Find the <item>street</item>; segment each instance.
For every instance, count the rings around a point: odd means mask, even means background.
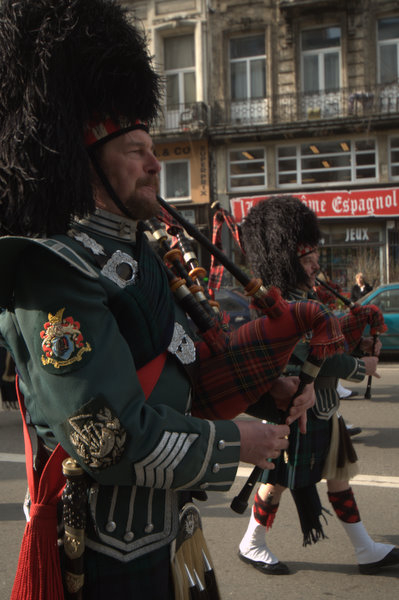
[[[229,507],[231,501],[241,488],[251,470],[248,465],[242,464],[233,488],[227,493],[210,493],[208,503],[200,505],[205,534],[215,565],[223,599],[270,598],[286,598],[290,600],[321,600],[325,598],[341,600],[389,600],[399,596],[399,567],[384,571],[376,576],[359,575],[352,547],[335,515],[328,515],[324,529],[328,538],[306,548],[302,547],[302,537],[294,503],[288,491],[284,495],[272,529],[267,535],[268,545],[277,557],[289,566],[291,574],[283,576],[265,575],[240,561],[237,556],[237,548],[248,522],[252,497],[247,512],[243,515],[236,515]],[[373,379],[371,400],[364,400],[365,382],[357,384],[342,383],[360,394],[352,399],[341,401],[340,411],[348,423],[362,427],[362,433],[352,439],[360,460],[360,474],[351,481],[362,519],[373,540],[399,545],[399,403],[398,386],[399,362],[384,360],[379,367],[380,379]],[[22,431],[19,412],[0,410],[0,600],[9,600],[24,526],[22,506],[26,485]],[[323,506],[330,511],[325,482],[321,482],[318,487]]]

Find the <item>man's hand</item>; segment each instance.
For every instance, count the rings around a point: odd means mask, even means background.
[[[288,445],[289,426],[285,425],[277,425],[267,424],[256,420],[236,420],[235,423],[240,431],[240,439],[241,443],[240,460],[257,466],[263,469],[275,469],[274,464],[267,459],[277,458],[280,454],[281,450],[286,449]]]
[[[269,392],[273,399],[277,408],[281,411],[285,412],[289,405],[298,388],[299,384],[299,376],[288,376],[286,377],[282,376],[275,380],[275,381]]]
[[[306,433],[307,410],[313,406],[315,402],[314,383],[305,386],[302,394],[295,398],[289,412],[289,416],[286,421],[286,424],[289,425],[297,419],[299,420],[299,429],[301,433]],[[278,409],[285,412],[298,388],[299,382],[299,377],[294,376],[292,377],[279,377],[269,392],[273,398]]]
[[[373,377],[380,378],[380,376],[377,372],[376,370],[378,365],[379,360],[378,357],[374,356],[364,356],[361,360],[365,363],[366,371],[366,375],[372,375]]]
[[[374,356],[379,356],[382,347],[382,343],[379,338],[374,342],[374,337],[365,337],[361,339],[359,346],[362,351],[367,355]]]

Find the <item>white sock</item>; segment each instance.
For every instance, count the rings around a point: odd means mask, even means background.
[[[356,523],[348,523],[341,521],[342,524],[349,538],[353,545],[356,555],[357,560],[359,564],[365,564],[377,562],[383,559],[394,547],[393,545],[374,542],[370,537],[361,521]]]
[[[240,553],[249,559],[270,564],[275,564],[279,562],[278,558],[270,551],[266,545],[265,538],[266,528],[256,521],[252,509],[251,516],[247,530],[239,546]]]
[[[339,396],[344,398],[350,396],[351,392],[351,390],[347,388],[346,388],[338,381],[336,390]]]

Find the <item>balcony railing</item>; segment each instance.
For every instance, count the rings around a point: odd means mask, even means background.
[[[154,133],[171,132],[182,132],[200,133],[209,126],[208,107],[204,102],[196,102],[194,103],[185,103],[165,106],[154,124]]]
[[[211,126],[215,127],[287,124],[300,121],[314,121],[326,119],[359,118],[366,118],[399,115],[399,82],[388,85],[380,85],[365,89],[341,89],[329,92],[298,93],[272,96],[263,99],[236,101],[226,99],[216,102],[212,110]]]
[[[399,117],[399,81],[388,85],[377,85],[373,87],[350,89],[343,88],[329,92],[297,93],[271,96],[259,99],[251,99],[236,101],[225,99],[214,102],[211,109],[203,102],[176,105],[165,108],[154,123],[153,131],[155,135],[160,134],[187,133],[201,135],[209,126],[214,129],[239,128],[258,126],[271,127],[281,125],[301,124],[334,119],[363,119]]]
[[[294,8],[301,8],[310,6],[314,5],[323,6],[337,5],[337,0],[280,0],[279,5],[280,9],[284,10],[288,10]],[[338,4],[341,2],[338,0]]]

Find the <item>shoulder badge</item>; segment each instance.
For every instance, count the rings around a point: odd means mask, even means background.
[[[72,316],[63,317],[65,307],[57,311],[55,315],[49,313],[48,320],[44,325],[44,329],[40,333],[42,340],[42,347],[43,353],[41,359],[43,365],[51,364],[57,369],[81,360],[84,353],[92,350],[90,344],[84,341],[83,335],[80,330],[80,323],[74,320]]]
[[[102,268],[101,273],[122,288],[126,287],[127,285],[134,284],[136,281],[138,270],[138,262],[126,253],[116,250]]]

